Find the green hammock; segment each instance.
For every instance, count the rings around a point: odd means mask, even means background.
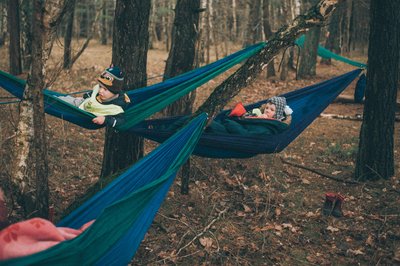
[[[367,65],[363,63],[355,61],[339,55],[332,52],[320,45],[319,44],[317,52],[320,57],[327,59],[332,59],[343,62],[356,67],[361,68],[367,68]],[[295,42],[298,45],[302,48],[303,48],[305,40],[305,35],[300,36]]]
[[[260,43],[248,47],[210,64],[191,71],[157,84],[146,87],[128,91],[128,95],[132,99],[132,103],[125,112],[126,123],[117,128],[119,130],[126,130],[141,121],[164,108],[175,101],[224,72],[252,56],[261,50],[265,45],[265,43]],[[56,97],[64,94],[48,90],[44,90],[45,106],[45,111],[50,114],[89,129],[94,129],[102,127],[91,122],[94,115],[80,109]],[[0,86],[7,90],[15,96],[22,99],[25,81],[4,72],[0,70]]]

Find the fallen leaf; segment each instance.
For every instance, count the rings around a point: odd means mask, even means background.
[[[328,225],[327,230],[333,232],[331,233],[335,232],[338,232],[339,230],[340,229],[330,226],[329,227]]]
[[[353,249],[349,249],[348,248],[347,253],[350,253],[356,255],[364,255],[364,253],[361,249],[351,250]]]
[[[280,208],[276,208],[275,210],[275,214],[276,216],[280,216],[281,215],[281,211]]]
[[[304,184],[310,184],[310,181],[304,178],[302,180],[303,185]]]
[[[201,245],[207,248],[208,248],[212,247],[213,241],[212,239],[207,237],[204,237],[199,239]]]
[[[247,212],[247,213],[252,211],[251,208],[244,204],[242,204],[245,212]]]
[[[374,241],[373,236],[371,235],[369,235],[366,241],[366,244],[370,246],[372,246]]]
[[[342,173],[342,171],[335,171],[330,174],[335,175]]]

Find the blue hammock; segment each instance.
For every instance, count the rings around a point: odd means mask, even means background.
[[[210,64],[191,71],[157,84],[138,89],[127,91],[127,93],[132,100],[132,103],[125,112],[126,122],[120,130],[124,130],[145,119],[151,115],[161,110],[171,103],[215,77],[250,57],[262,49],[266,43],[260,43],[248,47]],[[64,94],[48,90],[44,90],[45,112],[88,129],[96,129],[102,127],[92,122],[94,115],[84,111],[56,97]],[[18,98],[22,99],[25,85],[25,81],[17,78],[5,72],[0,71],[0,87],[2,87]]]
[[[207,116],[202,114],[144,158],[120,176],[105,188],[60,222],[57,226],[66,226],[76,228],[93,219],[97,219],[88,229],[74,239],[66,241],[41,252],[25,257],[0,262],[0,265],[127,265],[134,255],[172,183],[179,168],[188,158],[201,135]]]
[[[193,154],[205,157],[216,158],[247,158],[260,154],[280,152],[292,142],[306,127],[310,125],[331,102],[359,75],[362,70],[358,69],[323,82],[281,95],[286,97],[288,105],[293,109],[292,121],[289,127],[284,131],[275,135],[249,135],[229,134],[207,133],[207,129],[203,134]],[[144,121],[131,128],[130,131],[149,139],[162,142],[175,131],[168,129],[167,125],[173,124],[183,117],[171,117]],[[227,114],[231,110],[224,110],[214,119],[217,121],[227,119]],[[268,99],[246,106],[247,110],[260,107]]]

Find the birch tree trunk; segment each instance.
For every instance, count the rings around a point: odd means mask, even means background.
[[[48,58],[50,49],[52,36],[54,32],[55,26],[59,23],[60,18],[64,11],[63,6],[63,0],[59,3],[52,1],[34,1],[34,10],[32,49],[32,64],[20,106],[20,116],[18,124],[15,145],[12,175],[11,182],[15,190],[17,200],[23,209],[25,218],[34,217],[42,217],[47,218],[48,214],[48,196],[49,192],[48,185],[48,171],[47,148],[45,133],[45,127],[44,104],[42,91],[45,86],[45,64]]]

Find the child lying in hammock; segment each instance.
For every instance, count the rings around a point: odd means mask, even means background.
[[[259,108],[255,108],[248,112],[244,108],[240,103],[233,109],[229,116],[240,116],[244,118],[255,118],[274,119],[278,120],[289,125],[291,122],[291,116],[293,112],[291,108],[286,104],[286,99],[287,98],[283,97],[273,96],[264,104]]]
[[[123,124],[125,122],[124,115],[124,110],[130,102],[129,98],[123,91],[123,83],[124,79],[122,71],[117,67],[112,66],[104,71],[97,80],[99,83],[94,87],[92,92],[86,94],[82,97],[60,96],[59,98],[69,103],[97,116],[92,121],[96,124],[109,126],[112,127]]]

